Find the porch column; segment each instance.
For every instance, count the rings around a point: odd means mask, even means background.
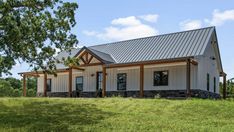
[[[223,99],[226,99],[226,74],[223,74]]]
[[[48,96],[47,95],[47,73],[44,73],[44,97]]]
[[[105,97],[106,95],[106,67],[103,66],[103,71],[102,69],[103,74],[102,87],[102,97]]]
[[[144,97],[144,65],[140,65],[140,97]]]
[[[69,87],[68,93],[68,97],[72,97],[72,68],[69,68],[69,84],[68,89]]]
[[[187,63],[186,68],[186,89],[187,93],[186,91],[187,97],[191,97],[191,81],[190,83],[191,79],[191,75],[190,74],[191,72],[190,59],[187,59],[186,62]]]
[[[27,97],[26,96],[26,86],[27,88],[26,83],[26,79],[27,77],[24,73],[23,75],[23,96]]]

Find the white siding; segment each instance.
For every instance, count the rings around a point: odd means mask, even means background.
[[[186,89],[186,64],[184,63],[175,63],[173,64],[150,65],[145,66],[144,69],[144,90],[181,90]],[[107,73],[106,88],[107,91],[117,91],[117,74],[120,73],[127,73],[127,86],[126,90],[129,91],[136,91],[140,89],[140,68],[138,67],[128,67],[126,68],[113,68],[107,69]],[[102,66],[90,66],[88,67],[82,67],[86,70],[85,71],[81,71],[73,69],[72,89],[75,90],[76,77],[79,76],[83,76],[83,80],[84,82],[83,87],[83,91],[86,92],[95,92],[96,90],[96,73],[102,71]],[[55,77],[52,75],[47,75],[49,76],[47,77],[52,79],[52,92],[67,92],[68,90],[68,73],[59,73],[57,77]],[[163,70],[168,70],[169,72],[169,85],[167,86],[153,86],[153,77],[154,71],[160,71]],[[191,82],[192,88],[196,89],[197,79],[196,70],[197,72],[197,66],[195,66],[191,65]],[[38,79],[38,92],[43,92],[43,86],[44,82],[43,80],[44,76],[40,76]]]
[[[140,78],[140,72],[139,67],[132,67],[130,68],[115,68],[107,69],[107,78],[106,87],[106,91],[117,91],[117,74],[120,73],[126,73],[127,75],[127,86],[126,90],[129,91],[134,91],[139,90],[140,84],[139,86]]]
[[[198,89],[207,90],[207,73],[209,73],[210,77],[210,90],[208,91],[213,92],[214,90],[214,77],[216,77],[216,93],[219,93],[219,73],[216,60],[212,60],[211,57],[215,57],[213,45],[209,44],[206,49],[205,52],[206,53],[202,56],[197,57],[198,65]]]

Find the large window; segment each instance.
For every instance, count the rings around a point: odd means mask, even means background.
[[[47,92],[51,92],[51,79],[47,79]]]
[[[207,91],[209,91],[210,87],[210,80],[209,73],[207,73]]]
[[[127,74],[125,73],[121,73],[117,74],[117,90],[126,90],[126,88],[127,84],[126,86],[127,80]]]
[[[83,76],[78,76],[80,77],[76,77],[76,90],[79,91],[83,91]]]
[[[214,77],[214,93],[216,93],[216,77]]]
[[[168,71],[155,71],[154,74],[154,86],[167,86],[168,84]]]

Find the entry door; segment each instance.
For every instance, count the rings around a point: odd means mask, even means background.
[[[101,97],[102,95],[102,84],[103,76],[102,72],[97,72],[97,83],[96,88],[97,92],[97,96]]]

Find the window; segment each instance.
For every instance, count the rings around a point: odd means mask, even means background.
[[[127,76],[127,74],[125,73],[120,73],[118,74],[117,75],[117,90],[126,90]]]
[[[216,77],[214,77],[214,93],[216,93]]]
[[[168,71],[155,71],[154,74],[154,86],[167,86],[168,84]]]
[[[97,72],[97,79],[96,77],[97,81],[97,88],[96,86],[97,91],[102,90],[102,84],[103,76],[102,72]]]
[[[83,89],[83,76],[78,76],[80,77],[76,77],[76,90],[78,91],[82,91]]]
[[[207,73],[207,91],[209,91],[210,85],[210,78],[209,80],[210,76],[209,78],[209,73]]]
[[[47,92],[51,92],[51,79],[47,79]]]

